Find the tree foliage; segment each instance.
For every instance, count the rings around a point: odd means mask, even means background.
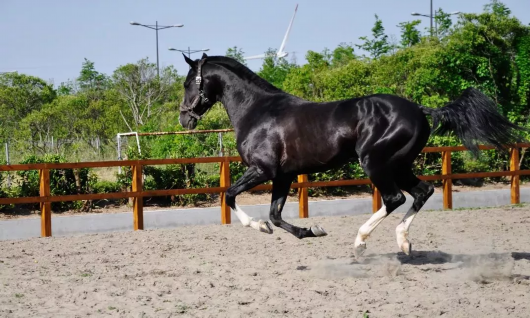
[[[237,47],[238,46],[233,46],[235,47],[228,48],[225,54],[225,56],[231,57],[243,64],[246,65],[246,61],[244,58],[244,53],[242,49]]]
[[[394,45],[377,14],[371,37],[361,37],[358,43],[340,43],[337,47],[319,52],[307,50],[304,64],[297,65],[275,55],[275,50],[269,49],[258,74],[279,88],[291,94],[313,101],[330,101],[377,93],[389,93],[401,96],[428,107],[440,107],[459,96],[464,89],[473,86],[484,92],[496,102],[500,111],[516,123],[529,127],[530,97],[530,27],[521,23],[501,1],[491,0],[481,12],[459,14],[455,24],[441,8],[436,11],[437,36],[424,35],[418,30],[419,20],[400,22],[401,38],[400,45]],[[16,139],[31,141],[33,145],[22,150],[28,155],[43,154],[47,151],[37,142],[51,138],[88,140],[96,137],[112,143],[117,132],[130,131],[166,131],[185,130],[178,124],[178,106],[183,97],[182,76],[172,67],[161,69],[160,79],[156,75],[156,65],[145,59],[118,67],[111,76],[98,72],[95,64],[86,58],[76,79],[55,88],[41,79],[18,73],[0,74],[0,142]],[[204,156],[218,155],[218,135],[204,134],[192,137],[183,135],[146,138],[142,139],[142,155],[158,158]],[[470,161],[465,152],[453,153],[453,172],[479,170],[502,170],[507,168],[507,157],[495,151],[486,151],[479,161]],[[168,187],[196,182],[214,182],[200,173],[191,174],[171,169],[151,171],[151,175],[160,187]],[[229,119],[222,105],[217,103],[199,123],[198,129],[232,128]],[[310,179],[324,180],[365,176],[355,163],[335,170],[311,175]],[[441,161],[437,154],[421,154],[415,165],[416,172],[427,175],[438,174]],[[428,145],[456,145],[461,142],[452,137],[431,137]],[[225,154],[237,155],[233,134],[224,136]],[[226,54],[244,63],[242,49],[236,46],[227,49]],[[354,48],[365,51],[370,56],[360,59]],[[178,177],[178,182],[164,179],[163,173]],[[240,175],[244,168],[235,163],[232,167]],[[528,156],[523,156],[522,166],[529,165]],[[127,185],[123,175],[120,184]]]
[[[420,42],[421,34],[417,27],[421,22],[421,20],[415,20],[413,21],[407,22],[403,22],[398,25],[400,27],[401,31],[401,43],[402,47],[410,47],[419,43]]]
[[[371,40],[366,36],[360,37],[360,40],[364,40],[364,43],[356,46],[368,52],[370,56],[376,59],[383,55],[387,53],[391,50],[391,46],[388,42],[388,35],[385,34],[385,30],[381,18],[380,20],[377,14],[375,16],[376,20],[373,28],[371,29],[373,38]]]
[[[128,64],[121,66],[115,70],[113,75],[114,87],[128,107],[129,120],[120,109],[120,115],[130,131],[137,131],[153,117],[161,115],[163,108],[159,107],[161,102],[168,99],[175,87],[174,84],[181,81],[175,69],[171,67],[164,68],[158,78],[156,63],[150,63],[147,59],[143,59],[134,64]]]

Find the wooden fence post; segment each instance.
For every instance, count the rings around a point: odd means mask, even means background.
[[[52,237],[51,218],[51,202],[40,202],[41,218],[41,237]],[[50,188],[50,177],[49,173],[50,173],[49,169],[39,169],[40,189],[40,197],[49,197],[51,193]]]
[[[443,209],[452,209],[452,179],[442,179],[443,187]],[[451,174],[451,151],[442,151],[442,175],[447,175]]]
[[[299,217],[302,218],[308,218],[308,188],[306,187],[300,187],[302,188],[298,188],[299,210]],[[308,182],[308,176],[304,174],[305,175],[298,175],[298,182],[300,183],[304,182]]]
[[[133,226],[134,230],[144,230],[143,209],[143,196],[138,196],[133,198]],[[142,165],[138,164],[132,166],[132,191],[141,193],[143,190]]]
[[[512,175],[511,178],[511,204],[519,204],[520,202],[520,176],[518,175]],[[519,150],[517,147],[511,149],[510,167],[510,171],[517,171],[520,169],[519,164]]]
[[[382,208],[382,201],[381,194],[377,188],[372,183],[373,193],[372,198],[373,214]]]
[[[230,162],[226,161],[220,163],[220,187],[228,187],[231,185],[230,170],[230,165],[229,167]],[[221,204],[221,224],[231,224],[231,208],[227,205],[226,198],[226,194],[224,191],[220,194]]]

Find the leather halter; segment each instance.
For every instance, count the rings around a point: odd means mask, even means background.
[[[204,100],[202,101],[208,104],[209,100],[204,94],[204,92],[202,88],[202,77],[201,70],[203,65],[205,61],[205,59],[201,59],[198,63],[197,75],[195,81],[198,87],[199,92],[198,96],[195,97],[191,105],[189,106],[184,106],[182,103],[180,106],[180,110],[189,112],[189,115],[197,119],[199,121],[202,116],[203,115],[198,115],[194,110],[196,106],[198,106],[201,99]]]

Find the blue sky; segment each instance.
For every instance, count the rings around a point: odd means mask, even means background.
[[[209,48],[209,55],[223,55],[228,47],[237,46],[242,48],[247,55],[262,54],[268,47],[279,48],[297,2],[299,7],[286,48],[290,55],[295,54],[299,64],[304,63],[307,50],[321,51],[325,48],[334,48],[341,42],[360,43],[359,37],[369,35],[377,14],[382,20],[387,34],[393,34],[399,39],[398,23],[419,18],[409,15],[414,11],[429,15],[430,0],[270,0],[266,1],[246,0],[148,0],[141,1],[109,0],[71,1],[63,0],[0,0],[0,31],[0,72],[14,70],[53,81],[55,85],[78,76],[84,57],[95,62],[96,70],[110,75],[116,67],[147,57],[156,63],[155,31],[146,28],[129,25],[131,20],[146,24],[154,24],[157,19],[160,24],[184,24],[183,28],[173,28],[159,31],[159,56],[161,66],[173,64],[181,75],[186,73],[187,67],[180,52],[168,51],[169,47],[198,49]],[[434,8],[442,7],[444,11],[480,12],[488,0],[434,0]],[[524,24],[530,24],[530,0],[502,0]],[[262,60],[248,61],[249,67],[255,71],[259,70]],[[421,17],[421,30],[429,26],[429,19]],[[191,56],[197,58],[199,53]]]

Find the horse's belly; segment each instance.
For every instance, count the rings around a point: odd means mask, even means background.
[[[341,145],[337,145],[333,146],[329,144],[321,145],[323,144],[313,143],[314,147],[306,149],[303,151],[291,151],[286,152],[284,157],[281,162],[282,172],[287,173],[310,173],[323,171],[340,166],[356,158],[357,156],[354,147],[347,148]]]

